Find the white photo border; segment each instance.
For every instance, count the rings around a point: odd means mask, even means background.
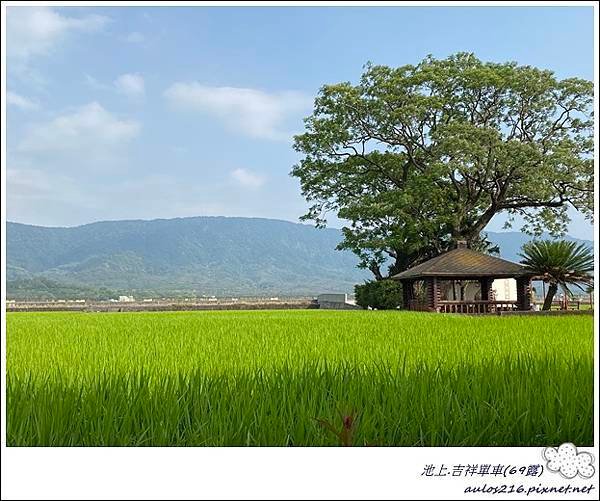
[[[498,477],[493,479],[445,477],[423,477],[425,465],[478,464],[503,464],[517,466],[543,464],[542,448],[533,447],[359,448],[91,448],[30,448],[6,447],[6,284],[3,278],[1,286],[2,312],[2,416],[2,499],[315,499],[415,499],[552,498],[556,497],[590,499],[590,494],[551,495],[532,492],[502,496],[485,493],[463,494],[467,485],[499,486],[503,484],[523,484],[528,489],[539,486],[585,486],[592,483],[598,496],[598,438],[596,434],[593,447],[579,449],[594,454],[596,473],[592,479],[575,478],[567,481],[559,475],[545,475],[541,477]],[[122,2],[77,2],[68,2],[68,6],[240,6],[324,6],[328,5],[409,6],[589,6],[594,8],[595,52],[594,87],[596,96],[594,110],[598,118],[598,4],[592,1],[558,2],[510,1],[464,2],[304,1],[243,1],[169,2],[162,1]],[[66,6],[66,2],[2,2],[2,104],[1,131],[2,239],[1,262],[4,277],[6,266],[6,7],[27,5]],[[595,395],[598,395],[598,293],[595,289],[594,335]],[[595,230],[598,222],[598,128],[595,124]],[[594,430],[599,430],[597,397],[594,403]],[[599,252],[597,237],[594,246],[597,267]]]

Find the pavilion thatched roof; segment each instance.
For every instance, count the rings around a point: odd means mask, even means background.
[[[485,254],[466,248],[458,248],[447,252],[391,277],[398,280],[419,279],[429,277],[437,277],[443,279],[467,279],[490,278],[513,278],[531,275],[524,266],[507,260]]]

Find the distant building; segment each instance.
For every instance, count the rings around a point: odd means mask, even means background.
[[[118,298],[118,302],[134,302],[135,300],[133,296],[129,296],[121,295]]]
[[[331,303],[342,303],[342,304],[346,303],[348,299],[347,294],[343,293],[334,293],[332,294],[321,294],[317,297],[317,301],[320,303],[326,302]]]
[[[517,301],[517,287],[516,280],[511,278],[505,278],[503,279],[495,279],[492,283],[492,290],[496,301],[502,301],[506,300],[511,301]]]
[[[349,301],[347,294],[343,293],[332,293],[330,294],[321,294],[317,296],[317,303],[320,309],[360,309],[355,303],[354,301]]]

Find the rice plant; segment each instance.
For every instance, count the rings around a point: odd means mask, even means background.
[[[544,446],[570,441],[580,446],[593,444],[593,317],[475,317],[403,312],[306,310],[302,311],[264,311],[148,313],[8,313],[7,318],[7,444],[13,446],[326,446],[349,445],[402,446]]]

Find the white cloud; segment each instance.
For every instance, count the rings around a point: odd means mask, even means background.
[[[130,97],[141,97],[145,94],[145,89],[144,80],[142,76],[138,74],[123,74],[116,79],[114,83],[116,87],[119,92],[126,95]]]
[[[265,181],[264,177],[256,174],[246,169],[238,168],[231,172],[230,175],[233,180],[245,187],[252,188],[258,188],[263,185]]]
[[[7,168],[7,194],[12,201],[24,204],[30,203],[33,201],[54,201],[67,200],[71,203],[75,203],[85,206],[89,205],[92,197],[78,186],[73,179],[60,173],[54,172],[51,175],[42,170],[34,168]],[[7,204],[12,208],[13,204]]]
[[[92,89],[102,91],[115,91],[132,98],[142,98],[145,94],[145,83],[144,79],[141,75],[132,73],[124,74],[119,76],[110,84],[105,83],[86,73],[84,75],[85,83]]]
[[[145,37],[142,33],[136,31],[129,33],[125,38],[126,41],[130,43],[136,44],[140,44],[144,42],[145,41]]]
[[[103,83],[94,77],[86,73],[84,75],[85,83],[91,88],[95,90],[100,90],[104,91],[106,90],[110,90],[111,88],[110,86]]]
[[[54,166],[50,169],[45,163],[39,168],[21,165],[17,168],[7,168],[7,216],[9,220],[26,223],[56,226],[82,224],[100,220],[166,218],[205,215],[243,215],[243,207],[236,206],[236,201],[226,201],[214,194],[214,187],[202,186],[198,183],[161,173],[157,174],[127,176],[127,172],[108,178],[104,176],[102,182],[90,182],[88,169],[64,174]]]
[[[13,92],[7,91],[7,104],[15,106],[23,110],[34,110],[39,108],[39,105],[35,102],[25,97]]]
[[[107,152],[137,136],[140,130],[140,124],[133,120],[120,119],[106,110],[96,102],[92,102],[69,113],[61,115],[49,121],[35,125],[31,128],[19,144],[17,149],[22,152],[49,152],[72,151],[84,152],[88,155]]]
[[[100,15],[92,14],[80,17],[72,17],[64,15],[48,7],[30,7],[12,6],[7,8],[7,53],[9,57],[24,64],[34,56],[43,55],[50,52],[71,33],[88,33],[101,30],[110,19]]]
[[[40,168],[7,168],[6,173],[7,188],[6,192],[7,200],[6,207],[8,219],[31,224],[54,225],[75,221],[83,215],[92,213],[102,204],[102,200],[85,181],[81,182],[54,169],[50,173],[43,170],[46,166],[40,163]]]
[[[297,92],[289,92],[269,93],[255,89],[228,87],[212,87],[203,85],[197,82],[178,82],[169,87],[164,94],[168,101],[177,109],[198,111],[203,112],[216,116],[232,129],[236,129],[250,136],[254,137],[278,140],[287,140],[291,137],[291,133],[284,130],[286,120],[293,118],[299,118],[310,106],[310,100],[302,94]]]

